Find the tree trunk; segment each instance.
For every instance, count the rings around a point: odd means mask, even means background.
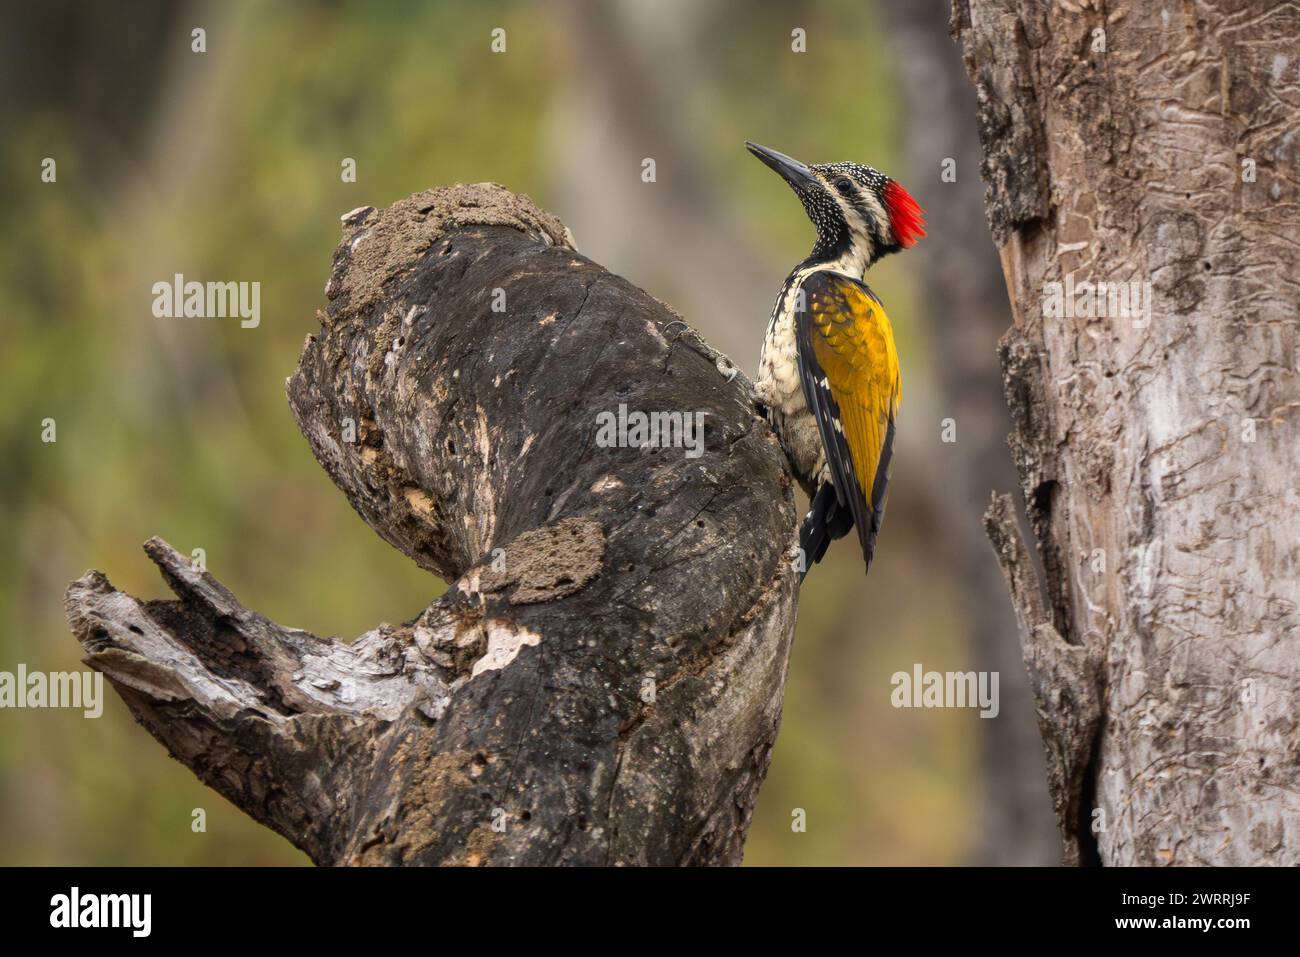
[[[1300,16],[1294,5],[1171,4],[955,0],[954,23],[977,92],[988,216],[1011,296],[1015,323],[1000,343],[1004,383],[1014,422],[1011,444],[1045,579],[1041,588],[1008,498],[996,498],[986,521],[1011,589],[1048,755],[1049,781],[1069,861],[1114,864],[1300,864],[1300,766],[1294,705],[1300,686],[1297,454],[1300,384],[1297,380],[1296,315],[1300,269],[1296,121],[1300,99],[1295,42]],[[1083,283],[1137,283],[1127,316],[1118,297],[1080,293]]]
[[[486,184],[422,192],[385,210],[349,213],[326,292],[330,303],[288,383],[289,403],[318,460],[370,526],[416,562],[454,584],[417,618],[342,643],[286,628],[245,609],[213,577],[155,538],[145,546],[179,600],[144,602],[114,590],[101,572],[91,572],[70,586],[66,607],[73,632],[143,725],[205,782],[323,864],[737,863],[776,733],[795,614],[797,537],[792,488],[779,447],[751,404],[749,382],[661,303],[576,253],[564,226],[524,198]],[[703,447],[611,447],[597,438],[597,415],[635,412],[703,413]]]

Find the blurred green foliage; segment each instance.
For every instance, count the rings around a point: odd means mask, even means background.
[[[549,3],[299,3],[113,6],[64,4],[12,26],[3,154],[3,227],[0,404],[0,669],[80,667],[60,606],[66,582],[95,566],[133,594],[163,597],[162,583],[137,546],[156,533],[183,551],[203,547],[208,567],[250,606],[283,623],[346,637],[415,614],[444,588],[384,543],[355,515],[312,458],[284,403],[283,384],[314,321],[343,212],[363,204],[384,205],[425,187],[457,181],[498,180],[549,205],[555,173],[543,162],[548,108],[565,61],[562,31]],[[913,662],[959,654],[955,601],[904,510],[887,523],[879,561],[865,587],[852,548],[811,576],[804,592],[781,733],[748,848],[749,863],[945,863],[961,859],[972,803],[950,783],[974,778],[972,714],[891,710],[888,674]],[[289,844],[240,814],[165,755],[111,692],[99,721],[60,711],[0,711],[0,864],[229,864],[305,862]],[[685,107],[726,201],[792,263],[806,253],[810,233],[797,204],[776,198],[768,171],[737,154],[746,137],[814,158],[892,160],[893,95],[870,8],[839,1],[812,5],[802,23],[816,39],[816,55],[789,55],[789,18],[777,4],[758,4],[707,47],[720,59],[715,82]],[[261,327],[245,331],[235,320],[154,320],[151,285],[174,275],[262,282]],[[873,278],[895,317],[907,317],[912,302],[904,262],[887,262]],[[897,320],[909,391],[927,388],[918,323]],[[208,54],[190,53],[191,26],[207,27]],[[506,27],[508,55],[489,52],[489,31]],[[340,182],[341,158],[356,159],[359,183]],[[57,158],[57,183],[40,182],[41,158]],[[790,831],[792,808],[808,811],[808,833]],[[207,808],[207,833],[191,832],[191,811]],[[44,419],[56,420],[57,443],[40,441]]]

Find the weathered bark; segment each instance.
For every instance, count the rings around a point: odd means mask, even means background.
[[[145,545],[179,600],[143,602],[115,590],[94,571],[70,586],[66,610],[74,633],[144,726],[205,782],[324,864],[737,863],[778,724],[797,593],[792,489],[779,448],[751,405],[748,382],[661,303],[578,254],[558,221],[502,188],[485,185],[422,192],[381,212],[362,209],[349,216],[326,291],[330,304],[287,386],[291,407],[316,456],[362,517],[388,542],[454,584],[421,615],[398,626],[381,625],[349,645],[280,626],[240,606],[214,578],[156,539]],[[596,415],[627,409],[705,414],[703,455],[688,458],[680,448],[606,448],[596,444]]]
[[[1297,425],[1300,409],[1295,336],[1300,244],[1295,136],[1300,93],[1295,60],[1300,11],[1294,4],[1041,3],[1036,0],[956,0],[954,22],[979,99],[987,211],[1013,303],[1014,323],[1001,345],[1005,387],[1014,422],[1011,444],[1046,580],[1041,588],[1006,498],[996,499],[986,521],[1011,588],[1049,760],[1049,779],[1069,862],[1124,864],[1300,864],[1300,748],[1294,706],[1299,688]],[[1079,282],[1147,281],[1153,294],[1149,322],[1086,307],[1059,315],[1044,305],[1067,275]]]

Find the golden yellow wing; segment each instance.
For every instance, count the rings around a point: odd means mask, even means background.
[[[818,271],[802,282],[804,308],[796,317],[797,345],[804,393],[818,425],[839,503],[850,508],[868,568],[882,519],[891,462],[895,420],[901,396],[899,366],[891,325],[882,305],[866,285],[850,277],[829,271]]]

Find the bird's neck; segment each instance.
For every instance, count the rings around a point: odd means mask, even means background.
[[[819,241],[808,258],[800,264],[800,268],[832,271],[844,274],[860,280],[864,279],[866,271],[874,261],[870,252],[860,244],[846,237],[838,240],[827,242]]]

